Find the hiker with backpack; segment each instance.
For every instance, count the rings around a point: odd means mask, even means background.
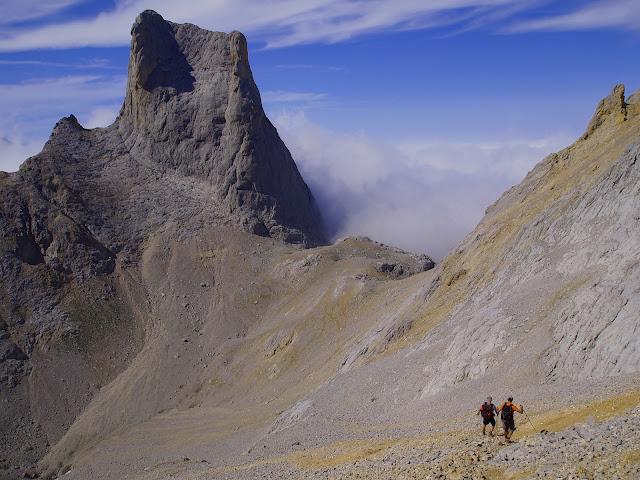
[[[490,437],[494,435],[495,421],[495,416],[497,415],[498,411],[496,407],[492,402],[492,397],[487,397],[486,401],[481,405],[476,415],[482,415],[483,421],[482,434],[486,435],[485,431],[488,424],[492,424],[489,433]]]
[[[500,414],[503,426],[504,431],[504,435],[507,441],[510,441],[512,434],[516,430],[514,416],[515,411],[523,415],[524,409],[522,405],[518,405],[513,402],[513,397],[508,397],[507,401],[502,404],[497,410]]]

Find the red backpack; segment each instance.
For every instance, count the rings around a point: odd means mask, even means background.
[[[482,404],[481,409],[481,416],[485,419],[492,419],[494,416],[494,408],[495,408],[493,404],[487,404],[486,402]]]

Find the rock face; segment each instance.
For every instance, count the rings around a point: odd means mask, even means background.
[[[427,311],[446,298],[457,298],[444,322],[429,333],[422,343],[422,348],[433,351],[437,345],[447,345],[446,352],[431,371],[424,390],[425,395],[468,379],[481,378],[500,364],[505,364],[505,375],[511,375],[519,369],[529,372],[531,380],[546,381],[565,378],[582,379],[640,372],[639,302],[640,268],[637,259],[640,248],[638,233],[640,214],[640,106],[631,99],[625,101],[624,86],[618,85],[599,105],[585,135],[573,145],[546,158],[532,170],[522,182],[505,193],[488,211],[482,222],[440,266],[435,280],[428,293]]]
[[[187,176],[207,179],[215,189],[216,196],[228,214],[235,214],[251,232],[313,246],[323,240],[320,218],[309,190],[303,181],[287,149],[263,111],[258,90],[253,80],[249,64],[246,39],[239,31],[228,34],[207,31],[190,24],[181,25],[168,22],[152,10],[140,14],[133,26],[127,91],[123,107],[117,122],[117,128],[132,157],[144,159],[159,170],[169,169]]]
[[[263,112],[259,94],[251,75],[245,38],[238,32],[227,34],[207,31],[192,25],[180,25],[168,22],[155,12],[145,10],[136,20],[132,29],[132,42],[127,91],[123,107],[114,125],[105,129],[85,130],[73,115],[59,121],[42,152],[25,163],[17,174],[3,176],[4,211],[5,249],[31,265],[43,261],[55,268],[84,275],[111,272],[115,255],[123,251],[130,254],[155,229],[170,221],[186,223],[183,216],[199,217],[202,223],[234,223],[254,233],[308,246],[323,242],[321,220],[310,191],[302,179],[286,147]],[[167,182],[172,184],[172,192],[166,192]]]

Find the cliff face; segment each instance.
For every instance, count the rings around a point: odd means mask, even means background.
[[[253,233],[307,246],[323,242],[322,224],[311,194],[288,151],[262,109],[259,93],[251,75],[245,38],[238,31],[228,34],[207,31],[192,25],[180,25],[168,22],[155,12],[145,10],[133,24],[128,86],[121,113],[113,125],[104,129],[85,130],[72,115],[59,121],[42,152],[24,163],[18,173],[4,176],[5,187],[1,193],[11,198],[1,217],[9,224],[5,250],[30,263],[45,262],[55,269],[84,275],[111,271],[116,254],[136,252],[139,244],[169,221],[184,224],[187,230],[194,228],[194,216],[203,224],[235,224]]]
[[[249,64],[246,40],[239,31],[228,34],[207,31],[190,24],[181,25],[168,22],[155,12],[145,11],[136,20],[132,28],[132,42],[126,98],[117,123],[118,129],[131,155],[162,169],[172,169],[184,175],[208,179],[215,189],[217,198],[224,207],[222,214],[233,214],[253,233],[282,239],[289,242],[313,245],[323,241],[321,223],[310,192],[301,177],[286,147],[265,115]]]

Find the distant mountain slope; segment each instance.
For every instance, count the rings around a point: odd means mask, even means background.
[[[503,362],[509,375],[526,368],[530,375],[546,380],[560,377],[583,378],[640,371],[640,337],[633,335],[640,327],[638,315],[640,264],[637,259],[640,251],[640,168],[637,163],[640,146],[640,103],[625,103],[624,86],[616,86],[611,95],[601,102],[583,137],[570,147],[548,157],[535,167],[519,185],[509,190],[490,208],[481,223],[440,266],[429,292],[420,322],[430,325],[438,314],[445,321],[427,335],[422,344],[427,349],[440,342],[447,344],[446,352],[428,380],[425,392],[486,373],[490,366]]]

